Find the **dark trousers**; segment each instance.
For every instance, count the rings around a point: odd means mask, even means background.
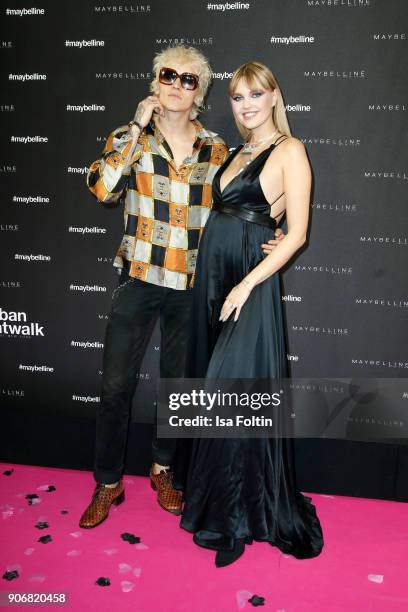
[[[96,481],[108,484],[118,481],[123,473],[132,399],[137,385],[137,376],[157,319],[160,316],[161,343],[160,352],[160,378],[184,377],[192,298],[192,290],[176,290],[159,286],[132,278],[124,271],[122,273],[119,286],[114,292],[106,331],[103,361],[103,372],[101,400],[96,429],[96,449],[94,475]],[[171,465],[176,447],[176,439],[157,438],[154,433],[152,444],[152,461],[164,465]]]

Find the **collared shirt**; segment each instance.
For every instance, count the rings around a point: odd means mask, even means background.
[[[213,132],[205,129],[198,120],[193,120],[196,134],[192,155],[184,160],[180,168],[176,165],[170,148],[163,135],[153,121],[142,131],[129,165],[124,165],[131,146],[131,135],[128,126],[122,126],[110,133],[101,157],[91,164],[87,177],[88,187],[100,202],[109,203],[124,201],[125,232],[114,261],[114,267],[123,268],[125,259],[128,263],[129,275],[160,286],[182,290],[191,287],[193,283],[199,241],[210,211],[212,200],[212,182],[215,174],[226,158],[228,149],[224,141]]]

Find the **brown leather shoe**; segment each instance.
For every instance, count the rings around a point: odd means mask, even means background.
[[[122,479],[121,479],[116,487],[105,487],[101,484],[98,483],[94,491],[91,502],[83,514],[78,525],[82,528],[92,528],[98,525],[108,517],[109,511],[111,504],[119,505],[123,502],[125,497],[124,492],[124,487]]]
[[[162,469],[158,474],[153,474],[153,467],[150,470],[150,481],[152,489],[158,491],[157,499],[160,506],[165,510],[177,515],[181,515],[182,503],[182,497],[180,492],[175,490],[172,485],[173,473],[169,470]]]

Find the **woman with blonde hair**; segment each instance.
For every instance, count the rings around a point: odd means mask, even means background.
[[[213,379],[265,379],[281,381],[288,377],[280,287],[279,271],[306,242],[311,184],[311,172],[305,149],[301,141],[291,135],[279,86],[271,71],[261,62],[248,62],[238,68],[231,79],[229,92],[234,119],[245,142],[236,148],[217,171],[213,181],[213,208],[202,235],[197,262],[193,301],[192,333],[187,365],[189,377]],[[318,556],[324,546],[321,526],[310,498],[297,491],[292,437],[285,437],[290,417],[284,407],[276,413],[275,435],[271,437],[215,438],[193,439],[189,453],[180,452],[176,469],[175,486],[184,489],[185,504],[180,526],[194,534],[193,539],[200,546],[215,550],[217,568],[234,562],[254,540],[267,542],[300,559]],[[286,214],[288,233],[266,257],[259,248],[260,243],[266,244]]]

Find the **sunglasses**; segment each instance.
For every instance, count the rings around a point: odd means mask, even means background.
[[[160,71],[159,75],[159,79],[160,83],[167,85],[172,85],[179,78],[182,87],[187,90],[193,90],[197,89],[199,82],[199,77],[194,74],[185,72],[179,75],[176,70],[169,68],[164,67]]]

